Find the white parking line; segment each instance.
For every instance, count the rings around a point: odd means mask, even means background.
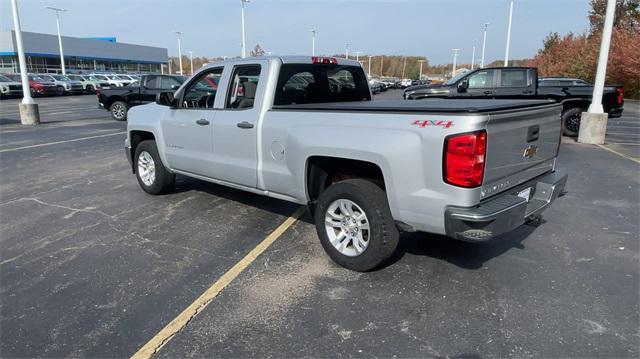
[[[5,149],[0,150],[0,153],[7,152],[16,151],[26,149],[41,147],[48,146],[65,143],[80,141],[97,138],[126,134],[126,130],[125,132],[121,132],[101,135],[91,136],[73,139],[46,143],[32,145],[13,148]]]
[[[615,154],[621,157],[628,159],[637,163],[640,164],[640,160],[636,159],[632,157],[619,152],[607,147],[603,145],[595,145],[598,146],[598,147]]]

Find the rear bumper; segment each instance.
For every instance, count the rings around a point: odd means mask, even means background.
[[[566,173],[556,171],[534,179],[496,197],[483,202],[477,206],[469,208],[457,207],[448,207],[445,212],[445,227],[447,236],[466,241],[480,242],[487,241],[499,235],[510,231],[524,224],[526,220],[540,213],[545,209],[562,194],[568,177]],[[531,187],[530,200],[517,196],[518,192]]]

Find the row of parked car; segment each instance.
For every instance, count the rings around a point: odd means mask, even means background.
[[[27,75],[32,96],[43,96],[64,95],[88,93],[95,93],[99,89],[105,89],[113,87],[122,87],[134,84],[140,81],[140,75],[122,74],[71,74],[67,75],[55,74],[37,74],[31,73]],[[0,75],[0,97],[22,96],[21,74],[10,73]]]
[[[405,89],[412,86],[423,85],[427,85],[429,82],[426,80],[422,80],[402,79],[390,77],[382,78],[370,78],[369,83],[372,93],[376,94],[385,91],[389,89]]]

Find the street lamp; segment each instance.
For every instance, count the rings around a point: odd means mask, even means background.
[[[174,32],[177,36],[178,40],[178,44],[179,60],[179,74],[182,75],[183,75],[182,55],[181,50],[181,40],[183,33],[183,32],[178,31],[174,31]]]
[[[31,95],[27,73],[26,58],[23,45],[21,29],[18,10],[17,0],[11,0],[15,36],[18,55],[22,87],[23,91],[23,98],[19,106],[21,121],[22,125],[36,125],[40,123],[39,111],[38,106]]]
[[[407,58],[405,56],[404,58],[402,72],[402,78],[406,77],[405,76],[405,71],[407,62]]]
[[[241,53],[241,57],[244,58],[246,57],[246,49],[245,28],[245,3],[249,3],[249,0],[241,0],[241,7],[242,5],[241,12],[241,20],[242,34],[241,32],[242,40],[241,46],[242,48]]]
[[[485,52],[486,44],[487,30],[489,23],[484,23],[483,40],[482,51],[480,68],[483,68],[484,66]]]
[[[472,48],[472,54],[471,69],[469,70],[473,70],[474,69],[475,61],[475,57],[476,47],[475,42],[474,40],[474,44]]]
[[[190,74],[193,75],[193,51],[189,51],[190,57]]]
[[[368,57],[368,77],[371,78],[371,69],[372,61],[372,57],[370,54]]]
[[[66,12],[67,10],[59,8],[49,7],[51,6],[45,6],[45,8],[56,12],[56,22],[58,39],[60,55],[61,65],[62,75],[66,75],[65,61],[64,58],[62,42],[60,29],[59,18],[59,13],[62,12]]]
[[[423,68],[423,62],[424,64],[425,60],[419,60],[417,61],[421,64],[420,65],[419,80],[422,80]]]
[[[312,35],[312,56],[315,56],[315,45],[316,31],[315,29],[311,29],[310,31]]]
[[[359,55],[363,52],[359,51],[355,51],[353,52],[356,56],[356,61],[360,62],[359,61]]]
[[[456,71],[458,52],[461,50],[457,48],[456,49],[452,49],[453,53],[453,62],[452,73],[452,77],[455,77],[455,73]]]
[[[351,44],[347,43],[346,42],[345,53],[345,58],[348,59],[349,59],[349,45]]]
[[[510,41],[511,37],[512,19],[513,12],[514,0],[511,0],[510,3],[508,26],[505,55],[504,62],[504,67],[508,67],[509,53]]]

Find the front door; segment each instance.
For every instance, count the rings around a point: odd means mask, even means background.
[[[485,70],[481,70],[477,71],[468,77],[468,86],[465,97],[470,98],[492,98],[494,94],[495,89],[494,76],[495,71],[490,69]]]
[[[213,105],[217,94],[217,83],[222,75],[223,67],[205,71],[187,85],[184,92],[178,98],[179,103],[177,108],[169,110],[162,118],[162,127],[166,158],[170,168],[202,176],[216,178],[212,143],[214,130],[214,123],[218,115]]]

